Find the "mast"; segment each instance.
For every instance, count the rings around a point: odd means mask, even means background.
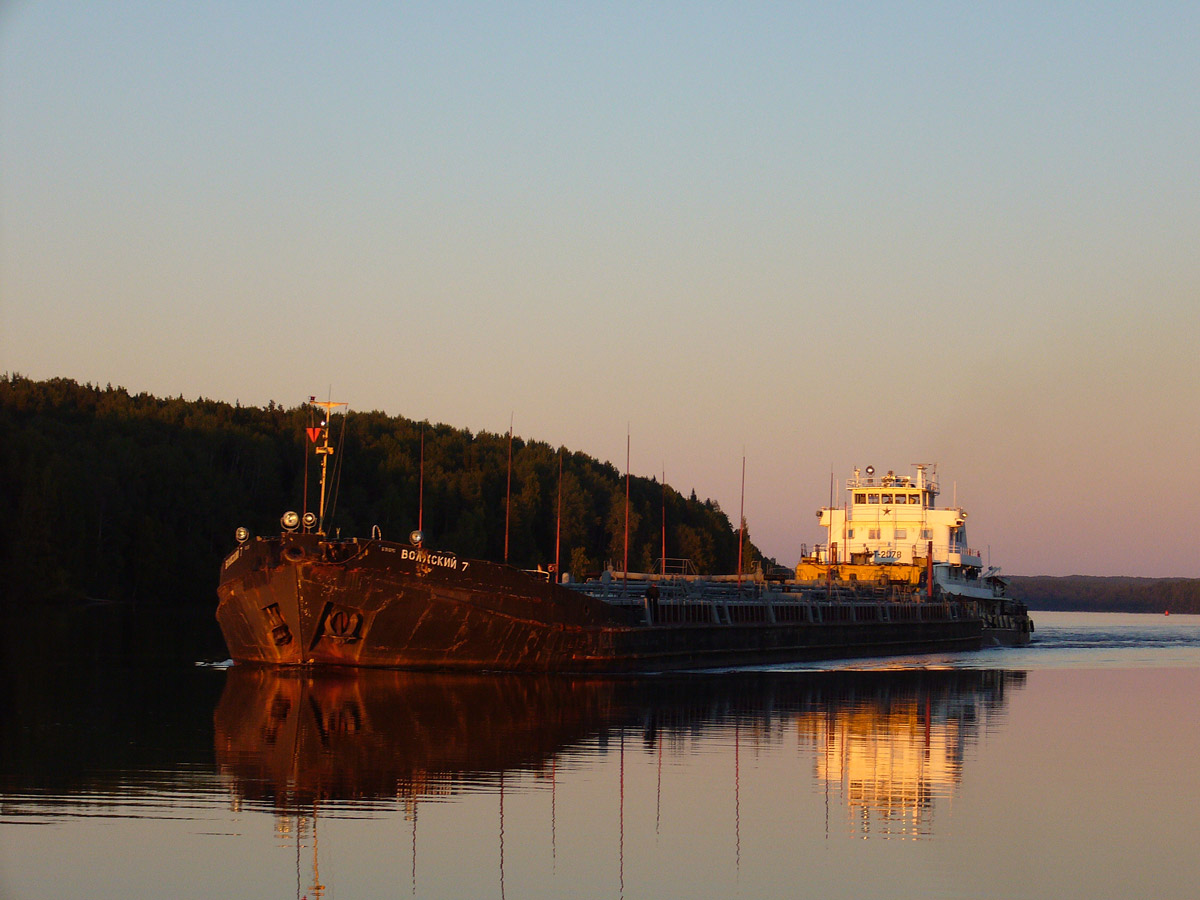
[[[833,512],[835,508],[835,488],[834,486],[835,476],[831,465],[830,492],[830,496],[829,507],[830,511],[827,540],[826,560],[829,565],[837,564],[834,558],[834,545],[833,538],[834,534],[833,517]]]
[[[506,513],[504,547],[504,561],[507,565],[509,558],[509,538],[510,522],[511,488],[512,447],[513,431],[512,417],[510,414],[510,429],[508,439],[508,454],[507,475],[506,498]]]
[[[561,532],[562,516],[561,512],[562,496],[563,458],[561,446],[558,455],[559,464],[556,519],[555,564],[555,575],[554,579],[557,583],[561,578],[560,554],[561,542]]]
[[[307,519],[308,511],[307,507],[308,497],[309,466],[307,452],[308,444],[307,441],[305,445],[304,464],[304,471],[302,501],[302,522]],[[312,413],[310,409],[310,424],[307,430],[309,440],[315,442],[318,434],[312,424],[313,420]],[[310,397],[310,402],[315,402],[315,397]]]
[[[335,451],[329,443],[329,423],[333,410],[339,407],[348,406],[343,402],[319,401],[310,398],[310,403],[325,410],[325,419],[321,422],[322,443],[314,447],[314,453],[320,457],[321,463],[320,495],[319,504],[318,533],[323,535],[327,492],[327,469],[328,461]]]
[[[743,566],[744,534],[745,530],[744,505],[745,469],[746,459],[743,453],[742,467],[741,494],[739,540],[738,565],[738,577],[737,581],[739,593],[741,589]]]
[[[626,472],[625,513],[624,556],[623,565],[623,579],[627,584],[628,571],[629,525],[630,473],[629,475],[630,463],[630,434],[627,426],[627,449]]]
[[[418,531],[423,534],[423,496],[425,427],[424,421],[421,428],[420,441],[419,485]]]

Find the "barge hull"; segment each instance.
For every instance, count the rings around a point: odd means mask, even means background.
[[[218,618],[234,661],[270,665],[330,665],[474,671],[617,673],[772,664],[831,658],[972,650],[981,647],[982,622],[951,604],[860,605],[874,621],[828,621],[810,611],[803,622],[718,622],[650,625],[642,607],[608,603],[506,566],[430,553],[382,541],[325,541],[312,534],[248,541],[226,560],[219,588]]]

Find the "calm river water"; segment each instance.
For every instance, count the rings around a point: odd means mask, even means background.
[[[393,672],[334,675],[278,674],[193,660],[147,662],[78,653],[8,666],[0,763],[0,896],[14,900],[69,898],[780,898],[1193,898],[1200,887],[1197,818],[1200,799],[1200,617],[1039,613],[1034,645],[970,654],[619,680],[414,675]]]

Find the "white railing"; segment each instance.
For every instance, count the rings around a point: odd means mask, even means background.
[[[911,563],[916,558],[924,559],[930,542],[894,541],[890,542],[875,541],[869,542],[837,544],[837,559],[831,559],[827,545],[818,543],[813,546],[811,556],[820,564],[848,563],[852,553],[871,553],[882,562],[890,561]],[[933,562],[949,562],[952,555],[982,559],[982,551],[964,544],[953,542],[949,544],[934,544],[933,549]]]
[[[917,479],[908,475],[879,475],[852,477],[848,478],[845,483],[846,489],[879,489],[894,488],[927,490],[935,494],[940,493],[936,476],[930,476],[928,472],[923,485],[919,485]]]

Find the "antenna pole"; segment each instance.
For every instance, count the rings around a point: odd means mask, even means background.
[[[629,510],[630,488],[630,433],[627,425],[627,444],[626,477],[625,508],[624,560],[623,561],[623,579],[627,585],[628,567],[629,537]]]
[[[321,473],[318,530],[318,534],[325,534],[324,525],[326,502],[326,494],[327,466],[329,459],[336,451],[329,445],[329,424],[334,408],[346,406],[345,402],[319,401],[309,401],[325,410],[325,419],[322,423],[323,438],[322,443],[314,448],[314,452],[321,457]]]
[[[504,560],[505,566],[509,561],[509,513],[512,507],[512,416],[509,414],[509,478],[508,485],[504,491]]]
[[[508,439],[508,459],[507,472],[506,505],[505,537],[504,544],[504,561],[507,565],[509,558],[509,533],[510,521],[511,487],[512,446],[513,430],[512,417],[510,414],[510,429]]]
[[[334,453],[328,442],[328,426],[324,428],[323,444],[315,448],[315,452],[321,457],[321,469],[319,511],[320,531],[323,531],[326,496],[326,481],[328,457]]]
[[[662,559],[660,567],[660,574],[664,579],[666,575],[665,567],[666,565],[666,493],[665,468],[665,462],[663,469],[662,494]]]
[[[827,550],[826,555],[828,564],[836,564],[836,559],[832,559],[832,554],[833,544],[832,540],[833,534],[833,517],[835,493],[834,483],[835,479],[832,464],[831,467],[830,494],[830,512],[827,541]]]
[[[563,463],[562,449],[560,446],[559,451],[559,467],[557,500],[556,521],[555,570],[555,581],[558,582],[561,578],[560,556],[562,515],[561,511],[562,499],[562,485]]]
[[[743,566],[744,535],[745,529],[744,506],[745,471],[746,459],[743,453],[742,468],[740,520],[738,558],[738,579],[737,581],[739,593],[741,589]]]
[[[310,411],[309,439],[305,441],[304,466],[303,492],[302,509],[302,517],[307,515],[307,511],[308,494],[307,496],[309,474],[308,455],[308,444],[314,441],[312,428],[313,418],[311,408]],[[315,401],[315,396],[310,396],[310,402]]]

